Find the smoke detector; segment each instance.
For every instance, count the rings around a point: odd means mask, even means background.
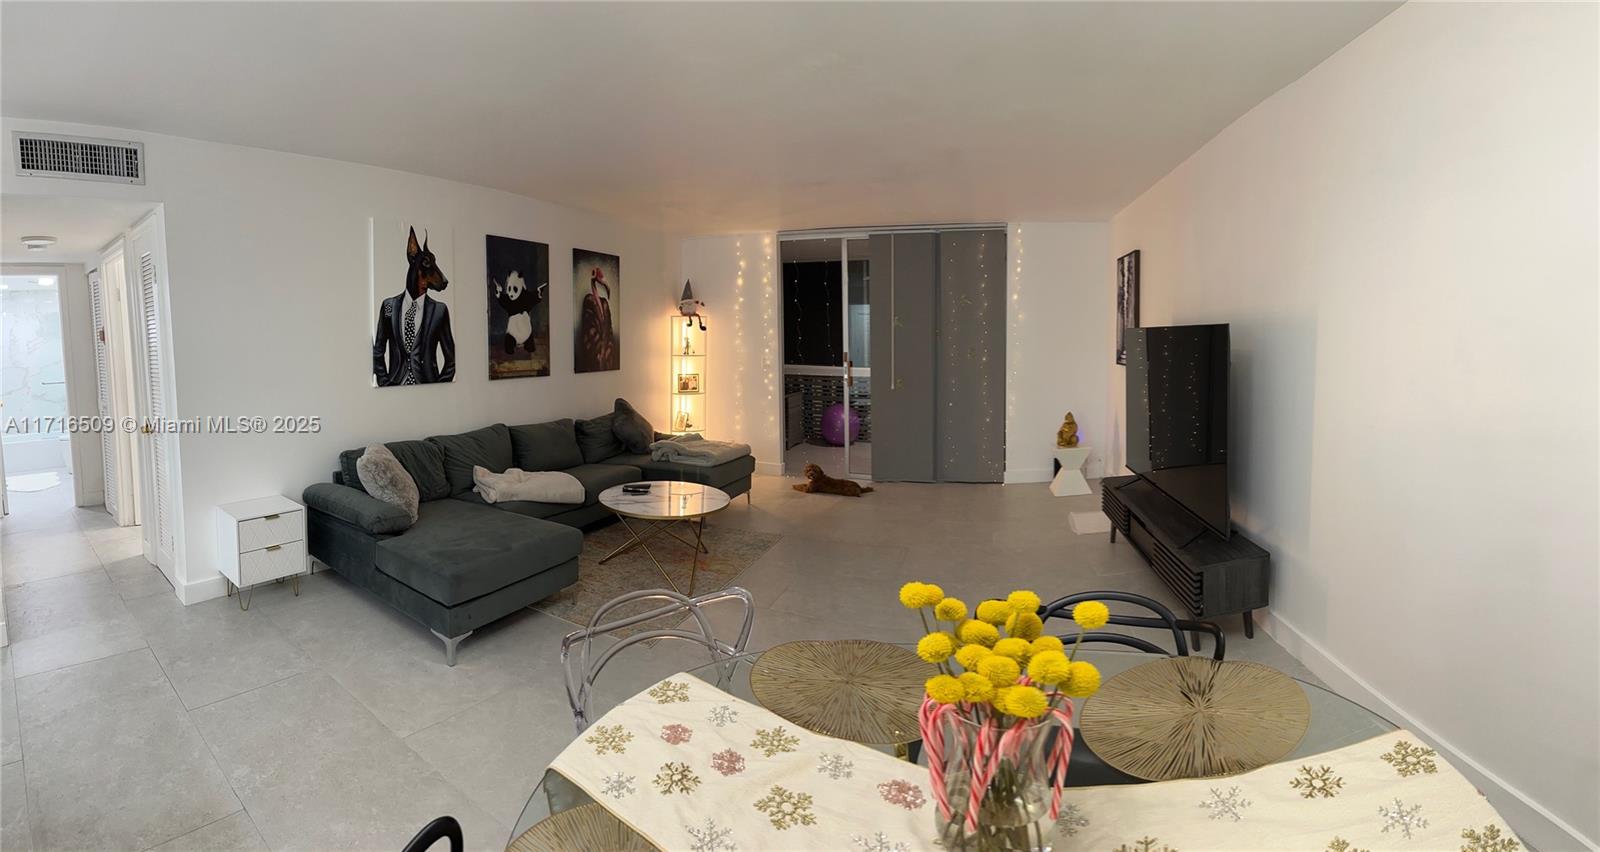
[[[21,240],[27,251],[43,251],[54,245],[57,241],[56,238],[49,236],[23,236]]]

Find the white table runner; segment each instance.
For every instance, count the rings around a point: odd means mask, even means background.
[[[687,674],[668,678],[611,710],[557,757],[551,767],[662,849],[713,852],[819,849],[888,852],[934,849],[934,810],[925,769],[855,743],[814,734]],[[1202,852],[1206,850],[1313,850],[1317,852],[1363,852],[1382,849],[1513,852],[1521,847],[1495,811],[1465,778],[1408,732],[1399,731],[1300,761],[1276,764],[1237,776],[1133,785],[1067,788],[1052,840],[1056,849],[1122,852]]]

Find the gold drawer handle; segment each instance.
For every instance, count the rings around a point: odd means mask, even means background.
[[[262,520],[268,521],[277,520],[282,516],[279,514],[270,514],[263,517]]]
[[[265,550],[269,552],[280,550],[282,546],[280,545],[273,545],[265,547]]]

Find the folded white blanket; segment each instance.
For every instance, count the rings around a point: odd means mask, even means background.
[[[749,444],[706,440],[702,439],[694,440],[684,436],[680,438],[653,442],[649,446],[652,460],[677,462],[686,465],[711,467],[733,461],[752,454]]]
[[[585,489],[581,482],[572,475],[557,471],[525,471],[512,467],[501,473],[494,473],[481,466],[473,466],[474,490],[488,503],[511,501],[528,501],[569,504],[581,504],[585,502]]]

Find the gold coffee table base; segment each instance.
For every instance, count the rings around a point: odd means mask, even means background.
[[[869,640],[795,641],[768,649],[753,663],[749,677],[753,696],[770,711],[810,731],[870,745],[903,745],[920,740],[918,714],[926,680],[938,672],[905,647]]]
[[[703,543],[704,515],[695,520],[676,520],[652,521],[650,526],[639,530],[630,521],[629,516],[618,513],[617,517],[632,538],[599,560],[598,564],[603,564],[615,557],[637,548],[642,549],[674,591],[692,596],[701,554],[710,552]],[[681,591],[661,563],[650,550],[646,542],[651,538],[662,533],[693,549],[693,555],[688,592]],[[692,542],[672,532],[669,528],[674,523],[686,523],[693,532],[695,538]]]
[[[1084,742],[1105,763],[1129,775],[1151,781],[1231,775],[1255,769],[1282,759],[1302,740],[1311,719],[1308,696],[1296,681],[1274,669],[1254,663],[1181,656],[1145,663],[1111,678],[1083,706],[1079,730]]]
[[[611,852],[647,852],[655,848],[599,804],[590,803],[557,813],[532,826],[507,847],[508,852]]]

